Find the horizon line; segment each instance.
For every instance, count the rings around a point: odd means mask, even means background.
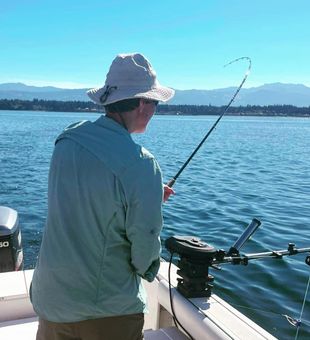
[[[31,84],[21,81],[15,81],[11,82],[8,82],[0,83],[0,85],[19,84],[24,85],[30,87],[35,87],[39,88],[50,87],[63,90],[87,90],[92,88],[101,87],[99,86],[89,86],[76,83],[58,83],[58,86],[56,86],[56,83],[52,83],[44,85],[43,86],[41,81],[37,82],[33,82],[33,84]],[[202,89],[198,88],[178,89],[171,86],[169,86],[175,90],[180,91],[208,91],[225,89],[230,88],[237,88],[237,86],[231,86],[211,88],[206,88]],[[282,85],[301,85],[310,88],[310,85],[305,84],[301,83],[288,83],[276,82],[272,82],[270,83],[266,83],[259,85],[249,86],[245,86],[242,88],[246,89],[262,87],[262,86],[269,85],[281,84]],[[42,85],[35,85],[35,83],[38,84],[40,83]],[[75,87],[74,85],[79,85],[79,87]],[[57,87],[60,86],[62,87]]]

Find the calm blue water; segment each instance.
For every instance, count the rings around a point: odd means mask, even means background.
[[[310,247],[310,119],[294,118],[232,117],[226,116],[220,123],[203,147],[178,180],[174,187],[177,193],[164,207],[165,226],[162,233],[162,240],[173,234],[197,235],[215,247],[228,250],[254,216],[262,220],[262,226],[242,250],[247,253],[287,248],[288,242],[294,242],[299,247]],[[10,206],[20,212],[26,268],[34,266],[40,243],[46,212],[47,182],[49,162],[53,148],[53,141],[65,126],[82,119],[96,120],[98,114],[26,112],[0,111],[0,205]],[[223,266],[223,271],[215,271],[215,292],[280,339],[293,339],[296,331],[281,314],[299,317],[310,269],[304,262],[305,254],[282,260],[268,260],[252,262],[247,267],[227,265]],[[163,170],[165,181],[169,180],[177,171],[213,123],[217,117],[202,117],[156,116],[152,121],[146,134],[133,137],[155,154]],[[310,339],[310,292],[306,301],[303,318],[306,322],[299,331],[299,339]]]

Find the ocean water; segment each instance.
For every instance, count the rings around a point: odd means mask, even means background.
[[[273,250],[286,249],[289,242],[295,243],[297,247],[310,247],[310,119],[269,117],[235,117],[225,116],[201,149],[179,178],[174,187],[176,194],[164,206],[164,228],[161,236],[163,240],[174,234],[195,235],[217,248],[228,250],[254,216],[262,221],[262,225],[242,249],[241,253],[251,253]],[[14,208],[18,211],[21,225],[26,269],[34,267],[40,244],[47,208],[47,182],[49,163],[55,138],[68,124],[84,119],[95,120],[99,114],[69,113],[0,111],[0,204]],[[214,292],[280,339],[294,339],[296,330],[283,315],[299,318],[310,270],[304,261],[306,253],[280,260],[270,259],[250,262],[248,266],[223,265],[221,271],[210,270],[215,277]],[[145,134],[132,136],[135,140],[143,145],[155,155],[161,166],[166,182],[172,178],[217,118],[205,116],[154,116]],[[310,292],[306,298],[298,339],[310,339]],[[163,256],[167,258],[169,254],[163,249]]]

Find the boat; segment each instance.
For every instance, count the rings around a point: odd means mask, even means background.
[[[177,318],[184,328],[194,340],[217,339],[238,339],[250,340],[268,339],[277,339],[254,322],[238,311],[214,293],[208,298],[198,298],[188,299],[183,296],[173,287],[172,291],[174,310]],[[25,270],[21,271],[0,273],[0,339],[6,340],[15,339],[34,340],[38,325],[38,318],[32,307],[29,296],[29,291],[33,270]],[[145,282],[145,287],[147,292],[149,313],[145,315],[144,340],[189,339],[188,335],[174,325],[169,296],[168,269],[168,262],[162,262],[156,279],[151,283]],[[171,279],[175,288],[177,280],[176,266],[173,265]]]
[[[177,265],[163,260],[156,278],[152,283],[144,282],[148,298],[148,305],[149,313],[145,315],[144,334],[144,340],[184,339],[209,340],[230,339],[258,340],[267,339],[271,340],[276,338],[214,293],[207,293],[208,296],[186,297],[177,289],[181,278]],[[34,311],[30,301],[29,290],[34,270],[23,270],[21,261],[22,253],[20,230],[18,222],[18,213],[13,209],[6,207],[0,207],[0,267],[3,271],[0,275],[0,339],[5,340],[16,339],[35,340],[38,323],[38,317]]]

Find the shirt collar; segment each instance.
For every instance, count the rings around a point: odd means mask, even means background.
[[[123,126],[107,116],[102,115],[93,123],[100,126],[114,131],[121,134],[126,135],[131,137],[129,133]]]

